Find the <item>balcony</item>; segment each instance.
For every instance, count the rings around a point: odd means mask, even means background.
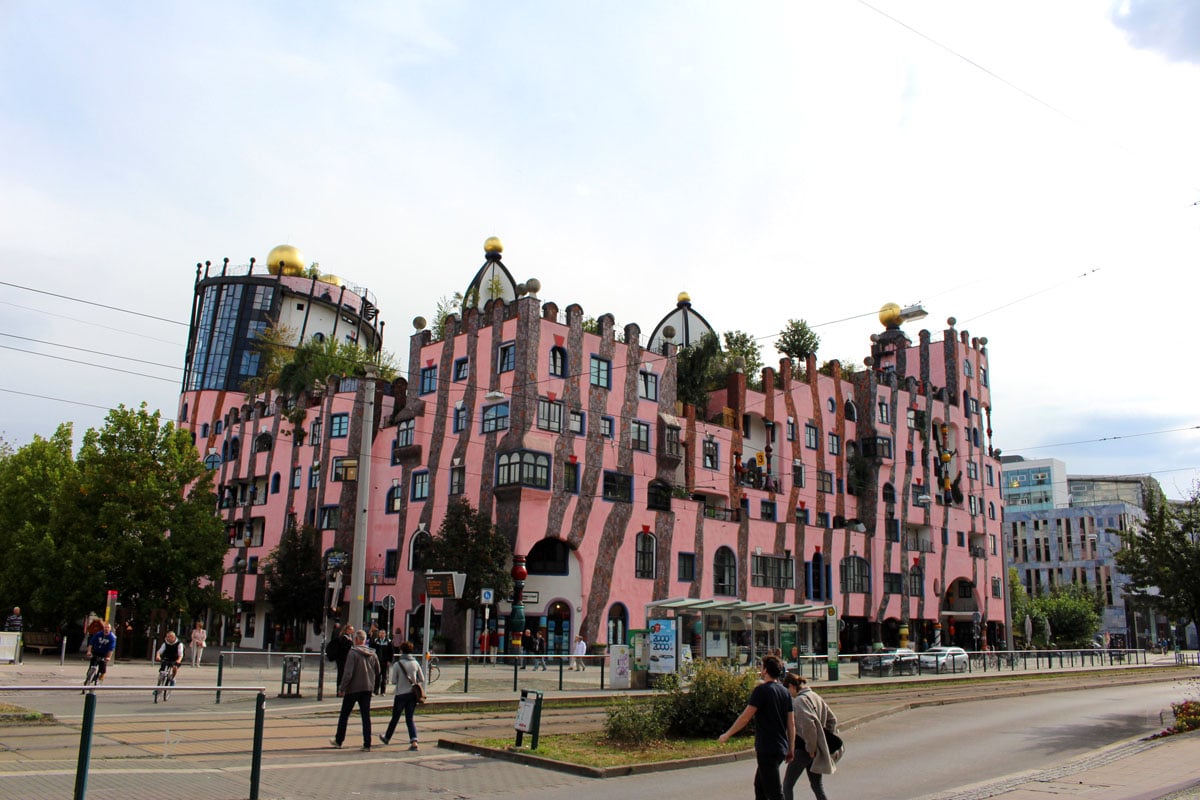
[[[924,553],[931,553],[935,552],[934,545],[931,540],[919,539],[909,539],[907,543],[907,550]]]
[[[741,518],[741,508],[735,508],[712,506],[705,505],[704,510],[704,516],[709,519],[733,522],[739,522]]]

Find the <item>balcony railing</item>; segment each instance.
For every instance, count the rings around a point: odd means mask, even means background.
[[[740,521],[741,509],[715,506],[705,506],[704,511],[704,515],[706,518],[725,521],[736,522]]]

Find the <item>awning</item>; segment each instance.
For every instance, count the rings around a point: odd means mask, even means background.
[[[947,617],[953,619],[958,619],[973,620],[975,615],[980,612],[972,611],[942,611],[940,615],[943,617]]]

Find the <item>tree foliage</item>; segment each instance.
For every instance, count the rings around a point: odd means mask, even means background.
[[[302,628],[308,623],[322,620],[325,591],[325,578],[322,561],[320,532],[312,526],[297,526],[293,517],[289,521],[277,547],[273,549],[260,569],[267,599],[277,620]]]
[[[1056,586],[1048,595],[1037,597],[1033,602],[1040,624],[1034,628],[1045,638],[1045,622],[1049,622],[1053,646],[1061,648],[1086,647],[1099,630],[1101,622],[1098,598],[1093,591],[1079,585]]]
[[[776,341],[776,349],[781,353],[793,361],[794,365],[802,365],[809,355],[813,355],[817,353],[820,342],[820,337],[809,326],[805,320],[790,319]]]
[[[702,416],[706,416],[709,393],[713,388],[712,367],[721,358],[721,350],[718,338],[713,333],[703,335],[697,343],[678,349],[677,358],[677,396],[680,401],[694,406]]]
[[[764,366],[762,358],[761,348],[757,341],[751,334],[738,330],[724,332],[723,336],[726,371],[732,371],[735,367],[737,357],[742,359],[744,372],[749,376],[759,377]]]
[[[450,571],[466,573],[466,579],[463,594],[457,601],[459,610],[481,609],[480,597],[482,588],[493,588],[499,597],[504,597],[511,593],[513,586],[508,564],[513,550],[507,539],[496,531],[489,516],[483,512],[474,510],[466,500],[457,497],[448,504],[445,517],[437,533],[432,536],[426,562],[433,571]]]
[[[204,584],[219,578],[227,545],[223,524],[216,515],[211,473],[204,469],[190,436],[143,406],[136,410],[121,406],[109,412],[102,429],[88,429],[73,461],[71,426],[61,426],[51,440],[37,439],[0,463],[4,497],[0,545],[7,554],[1,593],[29,598],[21,605],[43,621],[63,622],[104,608],[107,589],[117,590],[124,608],[147,624],[155,614],[160,620],[198,609],[212,599]]]
[[[1137,603],[1153,608],[1177,621],[1200,623],[1200,501],[1200,486],[1195,486],[1188,501],[1172,507],[1157,488],[1148,488],[1146,496],[1146,520],[1142,530],[1135,530],[1122,533],[1123,548],[1115,555],[1118,567],[1130,578],[1125,590]]]

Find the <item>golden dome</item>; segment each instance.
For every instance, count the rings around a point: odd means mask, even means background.
[[[498,237],[492,236],[487,239],[484,244],[484,250],[489,253],[494,252],[499,253],[503,251],[503,246],[501,241]]]
[[[317,280],[320,282],[326,283],[334,286],[341,287],[345,286],[345,281],[338,276],[331,274],[323,274],[318,276]]]
[[[887,327],[891,327],[898,326],[901,321],[901,307],[894,303],[886,303],[880,309],[878,318],[881,324]]]
[[[303,274],[305,267],[303,256],[299,250],[294,246],[283,244],[273,248],[268,255],[267,262],[269,272],[274,275],[280,274],[281,270],[280,262],[282,262],[282,274],[289,276],[297,276]]]
[[[685,291],[678,293],[677,300],[678,303],[691,303],[690,295]]]

